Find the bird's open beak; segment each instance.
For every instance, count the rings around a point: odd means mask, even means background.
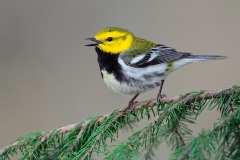
[[[96,42],[96,43],[85,45],[86,46],[98,46],[98,45],[103,43],[104,42],[100,41],[95,38],[87,38],[84,40],[90,40],[94,42]]]

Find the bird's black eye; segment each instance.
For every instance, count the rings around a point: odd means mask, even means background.
[[[109,40],[109,42],[113,40],[113,38],[112,37],[108,37],[107,40],[108,42]]]

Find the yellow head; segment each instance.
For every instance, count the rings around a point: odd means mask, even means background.
[[[119,54],[119,53],[129,49],[131,47],[134,37],[134,35],[130,32],[124,29],[119,28],[115,27],[108,27],[110,28],[106,28],[98,32],[95,36],[95,38],[88,38],[88,39],[93,41],[96,42],[95,46],[96,46],[103,51],[106,52],[113,54]],[[94,46],[94,44],[90,45],[87,46]]]

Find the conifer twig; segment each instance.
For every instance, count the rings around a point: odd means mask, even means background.
[[[204,144],[203,139],[204,138],[200,137],[201,148],[202,152],[202,159],[204,160],[205,159],[204,154]]]
[[[212,133],[212,132],[217,130],[225,125],[232,119],[233,119],[236,113],[234,112],[233,112],[222,121],[213,127],[212,129],[208,130],[207,134],[208,132],[208,134]],[[183,152],[182,156],[178,158],[179,160],[184,158],[188,156],[188,154],[191,149],[188,145],[188,148]],[[201,149],[203,153],[204,150],[204,144],[203,139],[204,138],[200,137]],[[202,154],[202,159],[205,159],[204,154]]]
[[[65,133],[67,133],[76,129],[76,127],[80,125],[79,131],[79,133],[83,127],[88,124],[89,120],[87,120],[81,123],[76,123],[61,127],[57,129],[47,132],[42,132],[42,136],[41,141],[37,144],[40,145],[44,142],[48,140],[48,139],[52,133],[57,132],[56,136],[57,135],[61,135]],[[208,100],[206,99],[210,99],[213,97],[218,98],[216,97],[220,97],[220,93],[224,90],[214,90],[210,91],[205,91],[201,94],[194,98],[190,98],[190,94],[182,99],[182,100],[172,106],[166,113],[170,113],[170,111],[178,106],[178,103],[190,103],[196,101],[200,101],[203,99]],[[148,100],[137,103],[134,104],[134,109],[137,110],[141,109],[143,107],[150,107],[157,103],[157,99],[151,99],[149,100]],[[1,149],[0,150],[0,156],[6,149],[10,149],[13,148],[17,146],[22,147],[27,145],[27,143],[23,143],[21,142],[23,141],[19,140],[12,143],[12,144]],[[161,102],[166,103],[171,101],[175,101],[182,97],[181,95],[176,95],[178,96],[167,97],[163,97]],[[120,109],[118,111],[117,117],[121,117],[120,116],[129,114],[130,110]],[[106,118],[110,115],[110,113],[100,117],[96,122],[96,123],[101,124],[104,120]],[[156,118],[155,122],[159,123],[160,122],[164,119],[166,115],[161,115],[161,114]],[[226,96],[231,96],[234,92],[234,90],[231,90],[224,92],[225,97]],[[145,131],[141,134],[146,134],[149,131]],[[142,138],[140,133],[138,138]],[[113,121],[117,119],[118,118],[114,118]],[[219,124],[220,126],[225,124]],[[215,126],[214,130],[215,130],[217,126]],[[182,141],[182,142],[184,146],[184,141]]]
[[[221,96],[217,94],[221,93],[224,90],[222,89],[219,90],[215,90],[205,91],[196,98],[198,99],[194,98],[196,99],[191,99],[186,103],[190,103],[197,100],[197,101],[201,101],[203,99],[208,100],[206,99],[211,99],[214,95],[217,98]],[[157,104],[157,99],[155,98],[153,99],[151,99],[140,102],[136,104],[135,109],[135,110],[140,108],[144,105],[153,106],[151,105]],[[162,100],[163,103],[166,103],[171,101],[175,101],[182,97],[182,95],[178,95],[174,96],[168,97],[163,97]],[[226,97],[227,96],[231,96],[232,95],[234,91],[227,91],[229,92],[225,92]]]
[[[179,138],[180,139],[183,146],[185,145],[185,143],[182,136],[179,132],[177,128],[176,127],[175,131],[177,134]]]
[[[234,118],[235,115],[234,112],[232,113],[228,116],[224,119],[226,120],[224,120],[213,127],[209,132],[218,130],[218,129],[222,127],[227,123],[233,118]]]
[[[190,94],[187,96],[177,103],[176,103],[170,108],[166,111],[166,114],[160,114],[155,120],[155,121],[150,124],[150,127],[146,128],[139,134],[138,138],[136,138],[134,142],[138,141],[140,139],[145,135],[147,135],[154,126],[154,123],[159,123],[163,120],[164,120],[166,116],[168,116],[173,109],[177,108],[179,104],[183,103],[187,103],[187,102],[191,96],[191,94]]]

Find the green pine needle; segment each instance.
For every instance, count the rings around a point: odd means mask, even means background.
[[[91,117],[78,123],[66,126],[47,132],[35,132],[23,137],[19,138],[13,143],[0,151],[0,160],[4,160],[19,155],[21,160],[28,159],[33,160],[37,159],[48,160],[53,160],[57,159],[64,160],[92,159],[95,156],[100,156],[107,160],[114,159],[120,160],[129,159],[154,159],[159,153],[155,151],[163,142],[167,143],[172,152],[168,158],[172,160],[181,159],[194,159],[198,160],[211,159],[238,159],[240,155],[240,86],[234,86],[223,90],[213,91],[201,91],[189,93],[182,96],[168,97],[163,98],[163,103],[157,104],[155,99],[142,102],[135,104],[135,115],[133,116],[129,110],[116,110],[107,115]],[[195,125],[195,121],[204,110],[211,110],[215,108],[222,116],[213,124],[213,128],[209,130],[204,130],[194,137],[190,128],[189,124]],[[133,132],[126,140],[120,141],[118,136],[121,129],[129,130],[133,130],[133,126],[141,120],[147,118],[149,122],[143,128]]]

